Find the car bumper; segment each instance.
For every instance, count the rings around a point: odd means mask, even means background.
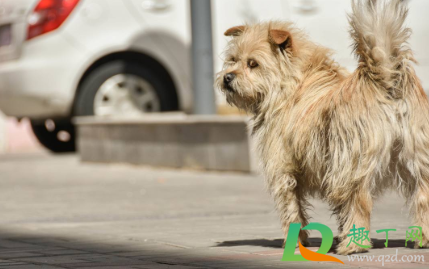
[[[17,60],[0,63],[0,110],[7,115],[15,117],[44,118],[69,116],[74,98],[75,91],[77,83],[75,77],[78,72],[78,68],[84,61],[84,57],[81,52],[62,37],[53,35],[53,36],[40,37],[24,44],[21,57]]]

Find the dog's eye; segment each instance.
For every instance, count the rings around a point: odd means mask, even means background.
[[[235,63],[236,61],[235,57],[231,57],[227,60],[230,62],[231,62]]]
[[[258,63],[254,60],[249,60],[248,63],[248,67],[250,68],[254,68],[258,66]]]

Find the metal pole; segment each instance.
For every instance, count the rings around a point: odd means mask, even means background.
[[[192,41],[192,52],[193,76],[194,114],[215,114],[216,110],[214,90],[213,44],[212,39],[212,31],[211,0],[191,0]]]

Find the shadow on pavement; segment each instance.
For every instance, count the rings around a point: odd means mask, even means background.
[[[73,235],[65,236],[30,234],[0,230],[0,268],[19,269],[41,268],[45,269],[68,268],[133,268],[137,269],[148,268],[189,268],[193,269],[204,268],[253,268],[257,265],[271,264],[272,268],[283,268],[277,263],[280,261],[278,257],[268,256],[262,259],[260,255],[238,254],[220,249],[208,248],[185,248],[166,243],[128,238],[129,242],[115,240],[114,235],[104,238],[77,238]]]
[[[272,240],[266,239],[251,239],[247,240],[226,241],[218,243],[215,247],[224,247],[245,246],[255,246],[271,248],[283,248],[283,239],[276,239]],[[405,247],[405,240],[389,239],[387,248],[392,248]],[[373,244],[373,249],[382,249],[386,248],[384,244],[385,244],[385,239],[378,239],[372,238],[371,240]],[[310,238],[309,240],[311,247],[318,248],[321,246],[322,238]],[[335,239],[334,242],[329,252],[334,252],[337,244]],[[408,243],[407,248],[414,248],[414,243]]]
[[[252,239],[248,240],[243,240],[227,241],[221,242],[216,245],[216,247],[226,247],[245,246],[255,246],[273,248],[282,248],[283,243],[283,239],[277,239],[273,240],[265,239]]]

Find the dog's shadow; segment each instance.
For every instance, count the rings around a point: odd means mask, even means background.
[[[216,247],[225,247],[248,246],[255,246],[271,248],[275,248],[282,249],[283,247],[283,239],[277,239],[273,240],[265,239],[251,239],[247,240],[241,240],[225,241],[217,243]],[[387,248],[394,248],[405,247],[405,240],[395,239],[389,239]],[[376,239],[371,239],[373,245],[372,249],[382,249],[386,248],[385,245],[385,239]],[[309,241],[312,248],[318,248],[321,246],[322,238],[310,238]],[[337,246],[336,240],[334,240],[333,244],[329,252],[334,253]],[[414,243],[408,241],[407,248],[414,248]]]

